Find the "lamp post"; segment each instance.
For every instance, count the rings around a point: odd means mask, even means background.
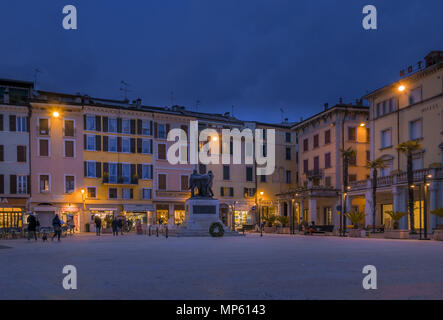
[[[430,174],[428,175],[424,174],[423,177],[423,207],[424,227],[424,239],[422,240],[429,240],[427,234],[427,188],[429,185],[429,183],[427,183],[427,178],[432,178],[432,175]]]

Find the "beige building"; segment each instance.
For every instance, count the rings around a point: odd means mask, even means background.
[[[413,154],[414,186],[414,198],[415,202],[414,221],[415,229],[424,229],[425,219],[430,232],[440,222],[436,217],[430,215],[429,210],[443,206],[442,169],[441,171],[443,142],[443,51],[434,51],[425,57],[425,61],[420,63],[418,69],[398,81],[376,90],[365,96],[370,103],[370,125],[372,134],[371,145],[371,160],[382,158],[386,167],[379,172],[376,205],[377,214],[375,224],[391,228],[391,222],[386,212],[391,210],[407,212],[407,179],[406,175],[407,159],[405,155],[397,152],[396,147],[401,143],[409,141],[418,141],[422,148]],[[366,198],[366,224],[372,224],[372,203],[371,180],[354,182],[349,194],[353,198]],[[406,215],[400,222],[400,228],[408,230],[409,220]],[[428,210],[424,213],[425,200]]]
[[[336,230],[340,225],[340,219],[338,214],[345,201],[343,186],[343,162],[340,150],[351,148],[356,152],[356,157],[350,160],[348,172],[348,178],[349,182],[365,179],[369,173],[365,167],[369,152],[368,108],[360,104],[354,105],[341,103],[330,108],[326,104],[323,111],[293,126],[292,129],[296,135],[298,150],[297,156],[298,176],[297,187],[285,193],[279,195],[280,199],[294,208],[294,219],[296,224],[305,221],[309,223],[314,222],[318,225],[334,225]],[[353,210],[360,211],[364,210],[364,202],[358,199],[350,202],[348,198],[347,211]]]

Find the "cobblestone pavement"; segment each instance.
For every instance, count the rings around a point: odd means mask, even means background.
[[[249,234],[245,237],[207,238],[171,238],[127,235],[114,238],[109,235],[99,237],[89,234],[83,234],[61,239],[60,243],[50,241],[46,243],[23,240],[0,240],[0,299],[443,299],[443,242],[433,241],[367,239],[278,235],[263,235]],[[61,284],[65,275],[61,271],[65,265],[75,265],[78,275],[78,290],[64,290]],[[362,286],[364,265],[375,265],[378,273],[378,290],[364,290]]]

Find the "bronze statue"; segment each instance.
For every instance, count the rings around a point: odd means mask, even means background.
[[[208,174],[199,174],[198,175],[197,170],[194,169],[194,170],[190,177],[189,183],[190,187],[189,188],[191,191],[191,198],[196,197],[195,192],[195,187],[196,189],[197,187],[198,191],[197,197],[210,198],[214,196],[212,189],[213,179],[213,175],[212,171],[209,171]]]

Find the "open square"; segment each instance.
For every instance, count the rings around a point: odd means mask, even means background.
[[[0,251],[1,260],[9,262],[0,264],[0,299],[230,299],[234,300],[249,299],[443,299],[443,279],[441,272],[443,242],[431,241],[371,239],[306,236],[248,234],[244,237],[214,238],[171,238],[128,235],[114,237],[107,235],[96,237],[89,234],[82,234],[71,237],[63,238],[61,242],[28,242],[24,239],[3,241],[5,246],[10,247]],[[61,284],[65,275],[61,271],[65,265],[73,265],[77,268],[78,290],[65,290]],[[362,285],[363,277],[362,270],[365,265],[374,265],[377,269],[377,290],[365,290]]]

